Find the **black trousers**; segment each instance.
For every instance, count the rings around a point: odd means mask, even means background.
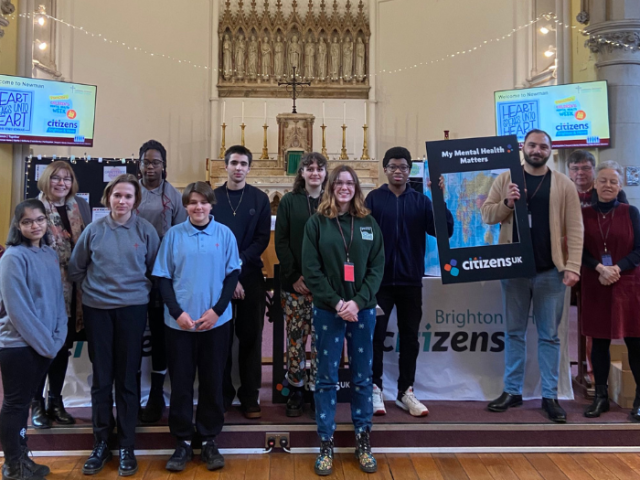
[[[31,347],[20,347],[16,348],[0,348],[0,369],[4,394],[2,406],[0,413],[0,439],[7,464],[15,464],[21,456],[21,446],[26,444],[26,432],[30,403],[34,396],[37,388],[49,367],[51,360],[40,355]]]
[[[234,311],[233,328],[239,342],[239,349],[238,362],[241,385],[237,393],[240,401],[243,405],[250,405],[257,404],[261,382],[262,335],[266,305],[264,276],[260,270],[247,275],[241,280],[245,293],[245,299],[232,301]],[[231,379],[232,357],[230,353],[228,359],[224,375],[224,387],[225,409],[230,406],[235,396],[236,392]],[[234,338],[231,334],[229,352],[231,352],[231,347]]]
[[[139,407],[137,374],[141,360],[142,348],[142,340],[146,323],[147,304],[111,309],[97,309],[83,305],[84,318],[90,356],[93,360],[93,380],[91,389],[92,403],[92,416],[94,435],[97,441],[106,441],[114,427],[112,387],[115,381],[118,439],[120,448],[134,447],[137,418]]]
[[[592,346],[591,359],[596,386],[603,386],[608,384],[608,379],[610,368],[610,349],[611,339],[592,338]],[[627,346],[630,368],[634,377],[637,390],[640,385],[640,338],[636,337],[625,337],[624,340]]]
[[[153,287],[150,296],[150,300],[147,311],[148,315],[148,319],[151,336],[151,350],[152,372],[164,372],[167,368],[166,344],[165,337],[164,310],[164,305],[162,302],[159,290]]]
[[[181,440],[190,440],[193,435],[193,417],[194,383],[197,371],[198,379],[198,403],[196,413],[196,430],[204,440],[214,439],[221,431],[224,423],[223,376],[229,352],[229,340],[232,336],[232,323],[228,322],[221,326],[205,332],[193,332],[173,329],[165,326],[166,349],[172,389],[170,402],[169,421],[170,433]]]
[[[378,304],[385,314],[377,317],[373,343],[373,382],[382,390],[384,344],[386,339],[389,317],[395,304],[397,311],[397,320],[399,340],[399,364],[398,397],[400,398],[405,391],[415,383],[416,364],[420,346],[418,338],[420,324],[422,317],[422,287],[414,286],[382,286],[376,295]],[[395,347],[396,341],[391,341],[390,343]]]
[[[43,397],[46,380],[48,375],[49,381],[49,388],[48,395],[57,398],[61,396],[70,356],[70,350],[73,343],[69,345],[65,342],[65,344],[51,362],[48,371],[43,377],[35,393],[34,399],[40,399]]]

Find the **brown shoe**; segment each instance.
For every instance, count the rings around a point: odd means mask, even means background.
[[[241,410],[245,418],[250,419],[256,419],[261,418],[261,410],[260,406],[256,403],[251,405],[241,405]]]

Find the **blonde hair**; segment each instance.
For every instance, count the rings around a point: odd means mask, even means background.
[[[39,178],[37,184],[39,190],[43,193],[45,198],[49,201],[52,201],[51,194],[51,177],[58,173],[59,171],[64,170],[68,171],[72,179],[72,184],[70,190],[65,199],[65,202],[76,195],[79,189],[75,174],[70,164],[60,159],[49,164]]]
[[[136,210],[140,204],[142,199],[141,189],[139,184],[135,176],[131,174],[123,174],[118,176],[109,182],[104,191],[101,200],[101,204],[110,209],[109,199],[115,186],[120,183],[129,183],[133,185],[135,190],[135,203],[132,210]]]
[[[355,191],[349,207],[349,212],[352,216],[360,218],[367,216],[370,212],[365,206],[364,199],[357,174],[353,168],[347,165],[339,165],[328,175],[327,184],[321,201],[317,210],[319,214],[329,218],[337,218],[339,210],[334,192],[335,183],[342,172],[346,172],[350,174],[355,184]]]

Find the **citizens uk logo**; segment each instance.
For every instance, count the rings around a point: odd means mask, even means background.
[[[457,262],[455,259],[451,259],[449,263],[445,264],[444,269],[444,270],[448,272],[453,276],[455,277],[459,275],[460,271],[457,267]]]

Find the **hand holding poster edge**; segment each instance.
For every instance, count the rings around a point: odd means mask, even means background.
[[[445,210],[446,206],[442,190],[433,185],[432,194],[441,272],[442,284],[459,283],[535,276],[535,265],[531,240],[528,225],[527,205],[524,196],[524,177],[518,149],[518,141],[515,135],[508,136],[486,137],[426,142],[430,178],[433,179],[449,173],[472,172],[501,169],[509,169],[512,182],[516,184],[522,193],[520,199],[516,201],[513,218],[518,224],[519,242],[499,245],[479,246],[452,249],[446,234],[447,230]],[[512,228],[512,224],[505,224],[504,228]]]

